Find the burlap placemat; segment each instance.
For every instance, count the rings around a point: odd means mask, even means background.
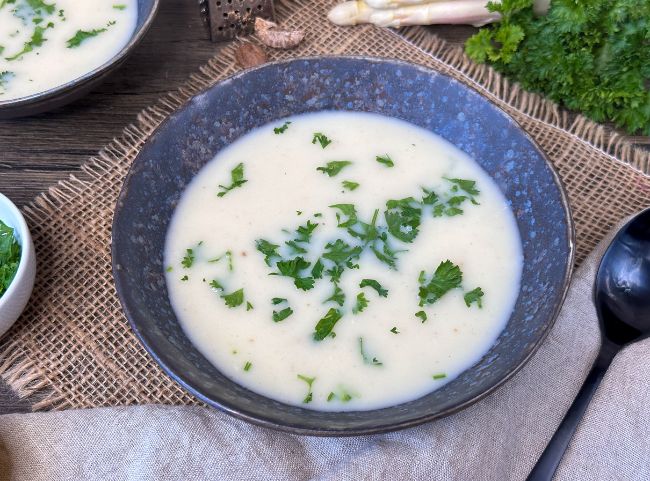
[[[38,197],[24,211],[33,234],[39,263],[37,282],[28,309],[0,345],[0,375],[22,397],[29,398],[35,410],[91,407],[149,403],[186,404],[198,402],[162,373],[133,335],[122,313],[111,275],[110,232],[115,201],[130,164],[152,131],[173,111],[193,95],[236,71],[233,55],[235,45],[229,45],[187,82],[184,87],[160,100],[158,104],[141,113],[136,124],[126,128],[123,134],[84,166],[82,176],[61,183]],[[578,263],[621,218],[650,205],[650,178],[641,172],[650,172],[650,159],[648,153],[637,150],[606,129],[581,117],[574,119],[555,105],[508,82],[488,67],[472,64],[458,47],[452,47],[418,27],[401,30],[407,41],[392,31],[373,27],[339,28],[329,24],[324,17],[334,0],[298,1],[285,0],[276,7],[282,24],[306,29],[308,39],[296,50],[272,52],[273,59],[326,54],[360,54],[399,58],[437,69],[476,89],[509,113],[535,138],[556,166],[567,188],[576,223]]]

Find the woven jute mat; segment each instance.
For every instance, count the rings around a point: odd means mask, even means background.
[[[115,202],[129,166],[150,134],[168,115],[195,94],[238,70],[232,55],[237,44],[227,46],[183,86],[140,114],[137,124],[131,126],[83,167],[83,173],[48,190],[24,210],[34,237],[39,264],[37,282],[28,309],[0,344],[0,375],[18,393],[32,402],[34,410],[95,407],[147,403],[190,404],[199,402],[170,380],[144,351],[127,324],[116,295],[111,272],[110,232]],[[281,24],[306,29],[308,39],[296,50],[272,52],[273,59],[312,55],[352,54],[392,57],[425,65],[451,76],[479,91],[515,118],[541,146],[557,168],[569,194],[577,231],[577,260],[578,264],[606,232],[624,217],[650,205],[649,155],[632,147],[606,129],[581,117],[575,118],[541,97],[524,91],[485,66],[473,65],[458,47],[452,47],[417,26],[397,32],[373,27],[340,28],[330,25],[325,17],[334,0],[285,0],[276,7]]]

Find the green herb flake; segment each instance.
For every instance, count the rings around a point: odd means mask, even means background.
[[[335,325],[341,318],[342,314],[339,310],[334,308],[330,308],[326,315],[321,319],[319,321],[315,327],[315,331],[313,335],[313,339],[317,341],[321,341],[325,339],[332,331]]]
[[[431,377],[435,380],[439,380],[444,379],[448,376],[444,373],[438,373],[440,374],[435,374]]]
[[[392,332],[394,334],[398,334],[401,332],[395,327],[394,327],[389,331]]]
[[[53,26],[55,25],[51,22],[44,27],[36,26],[32,35],[29,42],[25,42],[21,51],[14,55],[10,57],[4,58],[8,61],[13,61],[20,58],[25,54],[31,52],[36,48],[41,47],[45,41],[48,41],[44,36],[45,31],[49,28],[55,27]]]
[[[252,368],[252,363],[249,361],[247,361],[242,369],[247,372]]]
[[[298,373],[297,378],[305,382],[308,386],[308,390],[307,394],[303,400],[303,403],[307,404],[307,403],[311,402],[313,397],[312,386],[314,382],[316,379],[316,377],[310,377],[303,375],[299,374]]]
[[[181,262],[181,264],[183,267],[188,269],[191,268],[195,260],[195,257],[193,249],[186,249],[186,254],[183,258]]]
[[[239,163],[236,167],[232,169],[231,174],[231,185],[227,186],[219,185],[221,191],[217,193],[217,197],[222,197],[234,189],[240,187],[248,181],[244,177],[244,163]]]
[[[359,336],[358,340],[360,353],[365,364],[369,364],[375,366],[381,366],[384,364],[375,357],[371,358],[365,353],[363,345],[363,338]]]
[[[391,235],[400,240],[407,243],[411,243],[418,236],[421,219],[422,209],[414,198],[409,197],[397,200],[388,200],[386,204],[387,209],[384,214],[388,229]]]
[[[336,394],[334,392],[330,392],[328,396],[327,397],[327,402],[329,402],[336,398]]]
[[[213,290],[218,291],[222,291],[225,289],[224,288],[218,280],[214,279],[209,282],[209,285]]]
[[[128,5],[122,4],[116,4],[111,7],[114,9],[119,10],[121,11],[126,10],[127,6]]]
[[[165,269],[166,271],[167,272],[172,272],[173,270],[173,266],[169,266]]]
[[[362,279],[359,285],[360,288],[369,287],[373,288],[377,292],[379,296],[383,297],[387,297],[389,291],[383,288],[381,284],[377,281],[373,279]]]
[[[318,142],[323,149],[325,149],[328,145],[332,143],[332,142],[328,137],[323,134],[319,132],[313,134],[312,144],[316,144]]]
[[[376,161],[390,168],[395,166],[393,165],[395,165],[392,159],[387,154],[383,156],[376,156]]]
[[[444,178],[453,184],[469,195],[472,196],[476,196],[480,194],[480,191],[476,187],[476,181],[464,179],[456,178]]]
[[[344,391],[341,397],[342,402],[347,402],[353,399],[353,398],[349,393],[345,392]]]
[[[484,293],[480,287],[478,287],[464,294],[464,300],[467,307],[470,307],[472,303],[476,302],[478,308],[482,308],[482,298],[484,295]]]
[[[334,290],[332,295],[323,302],[333,302],[337,304],[342,307],[344,305],[345,299],[345,295],[342,289],[335,282],[334,286]]]
[[[254,307],[252,303],[248,301],[247,300],[246,307],[246,311],[250,311],[250,310],[254,309]]]
[[[73,37],[67,40],[67,48],[76,48],[80,46],[84,42],[89,39],[97,36],[102,33],[106,31],[106,28],[100,28],[102,29],[84,30],[78,30]]]
[[[185,275],[181,278],[179,279],[182,281],[188,281],[189,279],[188,275]]]
[[[271,266],[271,261],[275,258],[280,258],[278,251],[279,245],[270,242],[264,239],[257,239],[255,242],[257,250],[265,256],[265,263],[269,266]]]
[[[427,315],[425,311],[421,310],[417,312],[416,311],[415,316],[421,319],[422,323],[424,323],[427,319]]]
[[[311,276],[315,279],[321,279],[322,277],[323,272],[324,268],[324,265],[320,258],[319,258],[315,264],[314,265],[311,271]]]
[[[243,304],[244,300],[244,292],[243,288],[228,294],[220,296],[224,299],[226,306],[230,308],[234,308],[239,306]]]
[[[337,175],[347,166],[352,164],[352,161],[342,160],[340,161],[331,161],[327,163],[325,167],[319,167],[315,170],[322,172],[330,177],[333,177]]]
[[[14,229],[10,227],[0,220],[0,298],[6,292],[14,279],[19,266],[21,254],[21,247],[16,238]]]
[[[452,289],[460,287],[462,280],[462,272],[459,267],[447,259],[439,265],[433,275],[430,281],[426,282],[426,276],[421,272],[419,280],[420,286],[419,290],[420,306],[427,304],[432,304]]]
[[[276,135],[283,134],[289,127],[289,125],[293,122],[289,121],[286,121],[282,126],[274,128],[273,130]]]
[[[356,209],[353,204],[335,204],[328,207],[341,211],[336,213],[337,227],[346,228],[356,225],[358,221]]]
[[[368,301],[365,296],[365,293],[362,292],[357,295],[356,299],[356,303],[352,310],[353,314],[357,314],[361,312],[363,312],[368,305]]]
[[[351,181],[345,180],[341,182],[343,183],[342,184],[343,188],[347,190],[352,191],[356,190],[360,185],[359,183]]]
[[[288,307],[276,312],[275,309],[272,313],[272,318],[273,322],[280,322],[284,320],[293,314],[293,310],[289,307]]]
[[[272,298],[271,302],[273,305],[277,305],[283,303],[283,302],[287,302],[287,299],[283,298],[279,298],[275,297],[277,298]]]

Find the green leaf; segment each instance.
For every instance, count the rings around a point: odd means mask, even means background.
[[[313,335],[313,339],[317,341],[321,341],[325,339],[332,331],[337,322],[341,319],[342,315],[339,309],[331,308],[322,319],[321,318],[315,327],[315,331]]]
[[[394,163],[392,159],[387,154],[384,156],[376,156],[376,161],[380,163],[385,165],[387,167],[394,167]]]
[[[353,247],[341,239],[338,239],[325,245],[325,251],[322,256],[322,257],[331,261],[338,265],[348,264],[354,260],[358,259],[363,249],[359,246],[355,246]]]
[[[384,214],[389,233],[403,242],[410,243],[418,236],[422,210],[413,197],[408,197],[400,200],[390,200],[386,202],[387,209]]]
[[[278,261],[276,266],[279,271],[280,275],[294,278],[299,276],[301,271],[309,267],[310,263],[301,257],[297,257],[293,259]]]
[[[244,163],[239,163],[231,172],[231,185],[228,186],[218,185],[221,190],[217,195],[218,197],[222,197],[234,189],[242,186],[242,185],[248,181],[244,177]]]
[[[316,379],[316,377],[310,377],[303,375],[299,374],[298,373],[297,378],[305,382],[308,386],[308,392],[303,401],[303,403],[308,403],[312,401],[313,394],[312,390],[312,386],[314,382]]]
[[[256,249],[260,252],[265,256],[265,263],[270,267],[272,259],[277,258],[281,258],[277,250],[281,246],[271,243],[264,239],[258,239],[255,241],[256,245]]]
[[[105,32],[107,28],[103,28],[99,29],[95,29],[87,31],[83,30],[78,30],[73,37],[67,40],[67,48],[75,48],[80,46],[84,42],[89,39],[97,36],[101,33]]]
[[[333,177],[337,175],[347,166],[352,164],[352,161],[343,160],[341,161],[331,161],[327,163],[325,167],[318,167],[316,170],[324,173],[330,177]]]
[[[421,322],[424,323],[427,319],[427,313],[422,310],[415,313],[415,316],[421,319]]]
[[[482,299],[481,299],[484,295],[484,293],[480,287],[478,287],[468,292],[464,296],[464,300],[467,307],[470,307],[472,303],[476,303],[479,308],[482,308]]]
[[[439,265],[433,275],[429,282],[423,281],[421,275],[420,280],[419,296],[420,300],[419,305],[432,304],[452,289],[460,287],[462,280],[462,272],[459,267],[447,259]]]
[[[232,308],[237,307],[243,304],[244,300],[244,292],[243,288],[228,294],[221,296],[224,300],[227,307]]]
[[[293,314],[293,310],[289,307],[288,307],[278,311],[273,310],[272,316],[272,320],[275,322],[280,322],[284,320]]]
[[[250,310],[254,309],[254,307],[251,303],[247,301],[246,306],[246,311],[250,311]]]
[[[209,285],[213,290],[218,291],[224,291],[224,287],[222,286],[218,280],[214,279],[210,281]]]
[[[186,249],[186,254],[183,258],[181,262],[181,265],[185,268],[191,268],[195,260],[195,256],[193,250],[194,249]]]
[[[337,227],[345,228],[353,226],[357,223],[358,220],[355,206],[352,204],[335,204],[328,207],[335,209],[340,210],[340,213],[336,212]],[[347,216],[347,219],[342,219],[342,216]]]
[[[373,288],[377,292],[379,296],[383,297],[387,297],[388,293],[388,290],[383,288],[379,282],[373,279],[364,279],[360,282],[359,287],[362,288],[367,286]]]
[[[345,180],[341,182],[343,183],[342,184],[343,188],[347,190],[352,191],[356,190],[360,185],[359,183],[351,181]]]
[[[338,285],[339,284],[334,283],[334,290],[332,295],[323,302],[334,302],[340,306],[343,306],[345,301],[345,295],[343,291]]]
[[[323,274],[324,266],[324,265],[320,259],[320,257],[314,265],[311,271],[311,276],[315,279],[321,279]]]
[[[276,135],[282,134],[287,130],[289,126],[292,122],[290,121],[286,121],[282,126],[274,128],[273,130]]]
[[[357,295],[357,298],[356,303],[352,310],[353,314],[356,314],[362,312],[367,307],[369,303],[365,296],[365,293],[362,292]]]
[[[472,180],[463,179],[457,178],[444,178],[449,182],[458,186],[462,190],[472,197],[480,194],[480,191],[476,187],[476,181]]]
[[[323,149],[325,149],[328,145],[332,143],[332,142],[328,137],[323,134],[319,132],[313,134],[312,144],[316,144],[318,142]]]
[[[15,236],[15,230],[0,220],[0,298],[8,289],[14,279],[19,266],[21,255],[21,248]]]
[[[394,334],[399,334],[399,332],[397,328],[398,327],[394,327],[389,331],[392,332]]]
[[[382,362],[378,361],[376,357],[370,358],[364,351],[363,343],[363,339],[364,338],[360,337],[358,338],[360,353],[365,364],[369,364],[375,366],[382,366],[383,364]]]
[[[283,303],[283,302],[287,302],[287,299],[283,298],[279,298],[275,297],[277,298],[272,298],[271,302],[273,305],[277,305]]]
[[[435,380],[439,380],[444,379],[448,376],[447,375],[443,373],[438,373],[440,374],[435,374],[431,377]]]
[[[244,366],[243,370],[247,372],[251,369],[252,365],[252,363],[248,361],[247,361]]]
[[[5,59],[8,61],[13,61],[32,51],[36,48],[41,47],[46,40],[44,36],[45,31],[49,28],[53,28],[54,24],[50,22],[47,26],[43,27],[40,26],[36,26],[32,35],[29,42],[24,43],[23,48],[21,51],[14,55]]]

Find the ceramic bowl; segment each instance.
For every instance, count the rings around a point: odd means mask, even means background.
[[[113,272],[120,301],[134,331],[150,354],[173,379],[203,402],[248,421],[301,434],[340,435],[376,433],[413,426],[458,411],[493,391],[524,365],[547,335],[561,307],[569,282],[574,253],[573,229],[567,198],[554,169],[534,141],[508,115],[473,90],[435,71],[395,60],[355,57],[320,57],[272,63],[234,75],[189,101],[153,133],[132,165],[116,207],[112,240]],[[513,210],[523,243],[524,263],[520,293],[508,324],[496,342],[478,363],[438,390],[411,402],[377,410],[348,412],[317,412],[271,400],[236,384],[211,365],[191,343],[179,325],[168,298],[163,265],[163,252],[168,224],[184,189],[202,167],[225,147],[254,128],[290,115],[323,110],[339,110],[372,112],[404,120],[438,134],[474,158],[495,181]]]
[[[52,110],[67,104],[84,96],[121,66],[141,41],[153,22],[158,9],[159,0],[138,0],[138,17],[135,29],[130,40],[114,57],[104,64],[80,77],[52,89],[25,97],[11,100],[0,101],[0,120],[5,119],[28,116]]]
[[[31,295],[35,279],[36,261],[34,248],[31,236],[24,218],[16,206],[4,195],[0,193],[0,218],[5,224],[14,229],[14,233],[21,247],[21,256],[18,270],[12,282],[7,290],[0,298],[0,337],[7,331],[18,318],[23,311]]]

